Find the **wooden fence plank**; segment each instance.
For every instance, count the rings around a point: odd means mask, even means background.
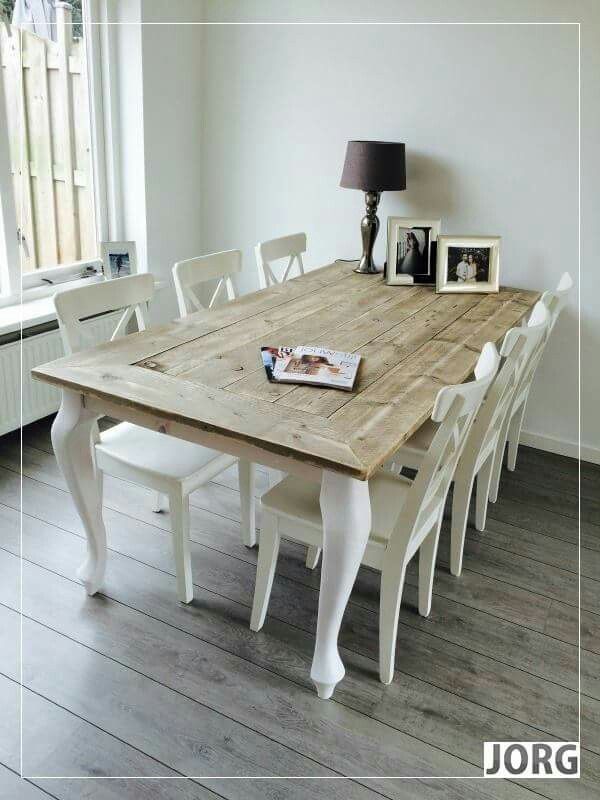
[[[53,138],[57,146],[58,160],[62,167],[62,180],[55,185],[57,204],[59,255],[59,264],[78,260],[80,256],[77,199],[73,178],[74,164],[74,118],[71,91],[71,77],[69,71],[69,61],[72,42],[71,12],[59,4],[56,10],[57,34],[57,44],[48,43],[48,48],[56,51],[58,55],[58,66],[56,86],[57,96],[53,100],[57,107],[58,113],[53,116],[57,126],[53,133]]]
[[[2,51],[3,75],[7,105],[7,117],[17,224],[27,245],[21,248],[21,268],[23,272],[30,272],[38,266],[37,245],[34,233],[33,216],[29,166],[29,151],[26,133],[27,129],[25,119],[24,92],[21,46],[21,31],[2,25],[0,29],[0,44]]]
[[[32,179],[32,186],[34,217],[34,225],[38,247],[38,267],[49,267],[58,264],[57,224],[54,193],[52,139],[46,58],[46,41],[34,35],[22,35],[22,50],[25,65],[23,75],[25,87],[25,110],[31,161],[34,163],[36,177]]]
[[[95,220],[91,144],[90,103],[84,43],[82,39],[72,40],[71,10],[58,7],[57,12],[57,42],[46,40],[30,32],[0,24],[0,70],[5,87],[11,160],[18,224],[26,241],[26,248],[22,248],[22,271],[26,272],[98,256],[98,247]]]

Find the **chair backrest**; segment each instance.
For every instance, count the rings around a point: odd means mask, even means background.
[[[555,290],[544,292],[541,298],[541,302],[548,308],[551,316],[549,329],[549,333],[551,333],[561,312],[566,304],[569,294],[573,286],[573,281],[569,273],[565,272],[561,277]]]
[[[211,309],[220,294],[225,291],[228,300],[234,300],[237,295],[235,283],[233,277],[242,271],[242,253],[238,250],[229,250],[176,262],[172,270],[180,316],[184,317],[193,312]],[[202,284],[214,280],[218,281],[210,300],[205,304],[199,299],[193,288]]]
[[[154,291],[154,276],[148,272],[135,275],[91,284],[57,293],[54,297],[54,302],[65,352],[71,354],[97,344],[97,341],[87,343],[86,328],[81,322],[85,319],[111,311],[123,309],[123,313],[110,337],[111,341],[126,333],[126,325],[135,314],[139,331],[146,329],[147,302],[152,298]]]
[[[547,332],[549,321],[549,312],[538,302],[526,327],[514,328],[508,331],[501,347],[501,354],[505,359],[492,384],[473,423],[462,458],[467,460],[465,466],[475,468],[480,460],[487,458],[495,446],[503,424],[523,375],[532,357],[538,350]]]
[[[462,452],[474,419],[497,372],[501,360],[495,346],[489,342],[484,345],[475,369],[475,381],[445,387],[438,392],[431,419],[440,425],[432,441],[406,499],[389,544],[390,556],[394,557],[395,541],[403,548],[409,533],[409,551],[414,552],[422,538],[442,516],[449,487],[459,458]]]
[[[545,304],[540,300],[535,305],[526,327],[521,329],[511,329],[505,336],[500,352],[503,357],[508,356],[518,335],[522,331],[528,338],[527,357],[525,358],[519,373],[517,386],[514,395],[515,401],[513,408],[518,407],[522,398],[527,398],[536,371],[544,351],[551,327],[551,316]]]
[[[301,276],[305,273],[301,254],[306,251],[307,241],[305,233],[299,233],[259,243],[255,249],[261,289],[278,283],[282,283],[289,278],[295,263]],[[272,263],[283,259],[289,259],[280,279],[273,273]]]

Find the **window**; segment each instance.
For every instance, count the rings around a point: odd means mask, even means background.
[[[11,19],[14,12],[26,21],[21,26],[0,24],[0,48],[3,85],[0,89],[0,182],[2,197],[0,236],[0,293],[6,297],[20,293],[19,276],[24,289],[40,286],[70,274],[80,274],[82,266],[98,258],[97,199],[94,187],[94,146],[86,32],[90,28],[82,23],[82,0],[75,0],[72,7],[61,3],[55,11],[51,0],[38,0],[37,7],[45,9],[46,19],[27,22],[28,5],[22,0],[0,0],[0,16]]]

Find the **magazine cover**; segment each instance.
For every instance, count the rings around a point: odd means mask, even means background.
[[[354,384],[361,356],[353,353],[335,351],[319,347],[300,346],[296,347],[261,347],[261,354],[267,377],[272,382],[307,384],[351,391]]]

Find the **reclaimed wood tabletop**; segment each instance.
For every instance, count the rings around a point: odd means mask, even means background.
[[[507,331],[521,322],[541,295],[535,291],[502,287],[497,294],[436,294],[434,286],[387,286],[380,276],[354,274],[354,263],[336,262],[296,278],[245,296],[226,305],[96,347],[35,368],[34,377],[122,410],[121,418],[128,419],[133,412],[151,415],[161,430],[181,436],[178,427],[218,436],[220,442],[240,445],[365,480],[430,416],[438,390],[446,385],[465,381],[470,375],[483,345],[489,341],[499,344]],[[261,345],[278,346],[303,344],[361,353],[362,359],[354,391],[274,384],[267,380],[260,354]]]

